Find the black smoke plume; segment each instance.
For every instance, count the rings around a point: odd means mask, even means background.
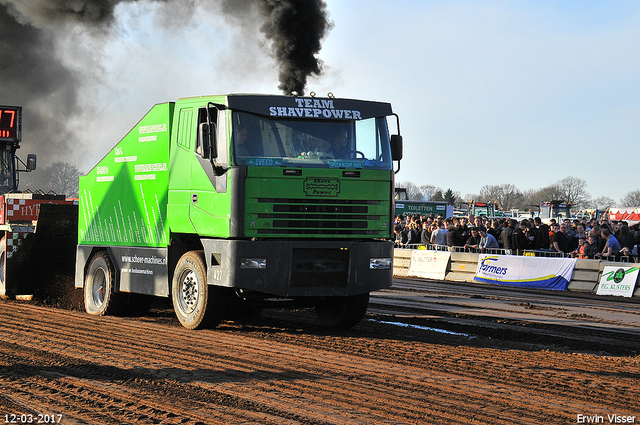
[[[0,104],[23,106],[24,119],[22,152],[38,154],[40,166],[55,159],[68,160],[76,155],[80,146],[77,136],[69,133],[66,122],[79,111],[78,91],[83,77],[64,65],[55,46],[52,28],[67,23],[79,23],[95,28],[101,28],[113,21],[113,13],[116,2],[92,0],[76,0],[72,1],[58,0],[0,0]]]
[[[261,30],[271,42],[274,54],[278,61],[280,69],[279,79],[280,83],[279,88],[286,94],[290,94],[295,91],[302,95],[306,86],[308,76],[313,75],[319,76],[322,72],[322,63],[316,56],[321,49],[321,42],[332,26],[327,16],[326,5],[323,0],[262,0],[262,7],[266,21]]]
[[[70,27],[80,27],[92,34],[99,55],[99,41],[101,36],[112,37],[113,33],[108,31],[115,20],[114,14],[119,3],[134,3],[138,0],[0,0],[0,104],[23,106],[25,113],[22,152],[40,154],[39,163],[43,165],[58,160],[68,161],[87,152],[80,152],[80,137],[87,140],[87,135],[74,134],[69,130],[68,119],[79,113],[84,106],[79,99],[80,90],[87,85],[87,70],[69,68],[62,60],[69,52],[57,51],[56,35]],[[257,28],[263,33],[279,66],[279,89],[288,94],[295,91],[303,95],[309,75],[321,76],[323,63],[316,57],[321,48],[321,42],[333,26],[328,17],[324,0],[148,0],[143,2],[165,3],[175,25],[183,25],[175,11],[185,15],[193,14],[197,4],[208,10],[220,9],[223,16],[232,18],[243,26]],[[97,61],[91,74],[99,76],[100,67]]]

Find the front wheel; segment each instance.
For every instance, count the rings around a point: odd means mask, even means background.
[[[369,300],[369,293],[359,295],[342,297],[330,297],[316,305],[315,310],[322,324],[327,327],[336,328],[350,328],[358,324],[365,316]]]
[[[215,327],[222,321],[226,308],[225,289],[207,285],[206,264],[203,251],[189,251],[180,258],[176,267],[172,283],[172,300],[175,313],[182,326],[188,329],[197,329],[207,327]]]

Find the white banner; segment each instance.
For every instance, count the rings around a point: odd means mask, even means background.
[[[639,270],[639,267],[627,267],[605,266],[596,294],[599,295],[612,295],[617,296],[632,297],[635,288]]]
[[[571,278],[576,261],[576,259],[564,258],[553,258],[521,256],[480,254],[476,274],[473,280],[481,282],[521,287],[560,290],[565,290]]]
[[[413,250],[407,275],[413,277],[418,277],[439,280],[444,280],[451,253],[447,251],[423,250]]]

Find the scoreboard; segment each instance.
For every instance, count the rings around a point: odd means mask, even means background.
[[[10,141],[19,143],[21,141],[22,129],[22,107],[8,106],[0,106],[0,141]]]

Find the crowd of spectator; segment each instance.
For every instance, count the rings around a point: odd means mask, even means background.
[[[421,245],[440,250],[479,252],[499,252],[508,255],[515,255],[533,251],[583,259],[595,259],[599,258],[616,259],[623,257],[635,260],[638,256],[638,244],[640,244],[640,225],[629,226],[628,222],[591,219],[565,219],[561,220],[551,219],[550,224],[544,224],[540,218],[490,218],[471,215],[464,217],[445,218],[432,214],[428,216],[423,215],[397,216],[394,223],[395,247],[409,247]]]

